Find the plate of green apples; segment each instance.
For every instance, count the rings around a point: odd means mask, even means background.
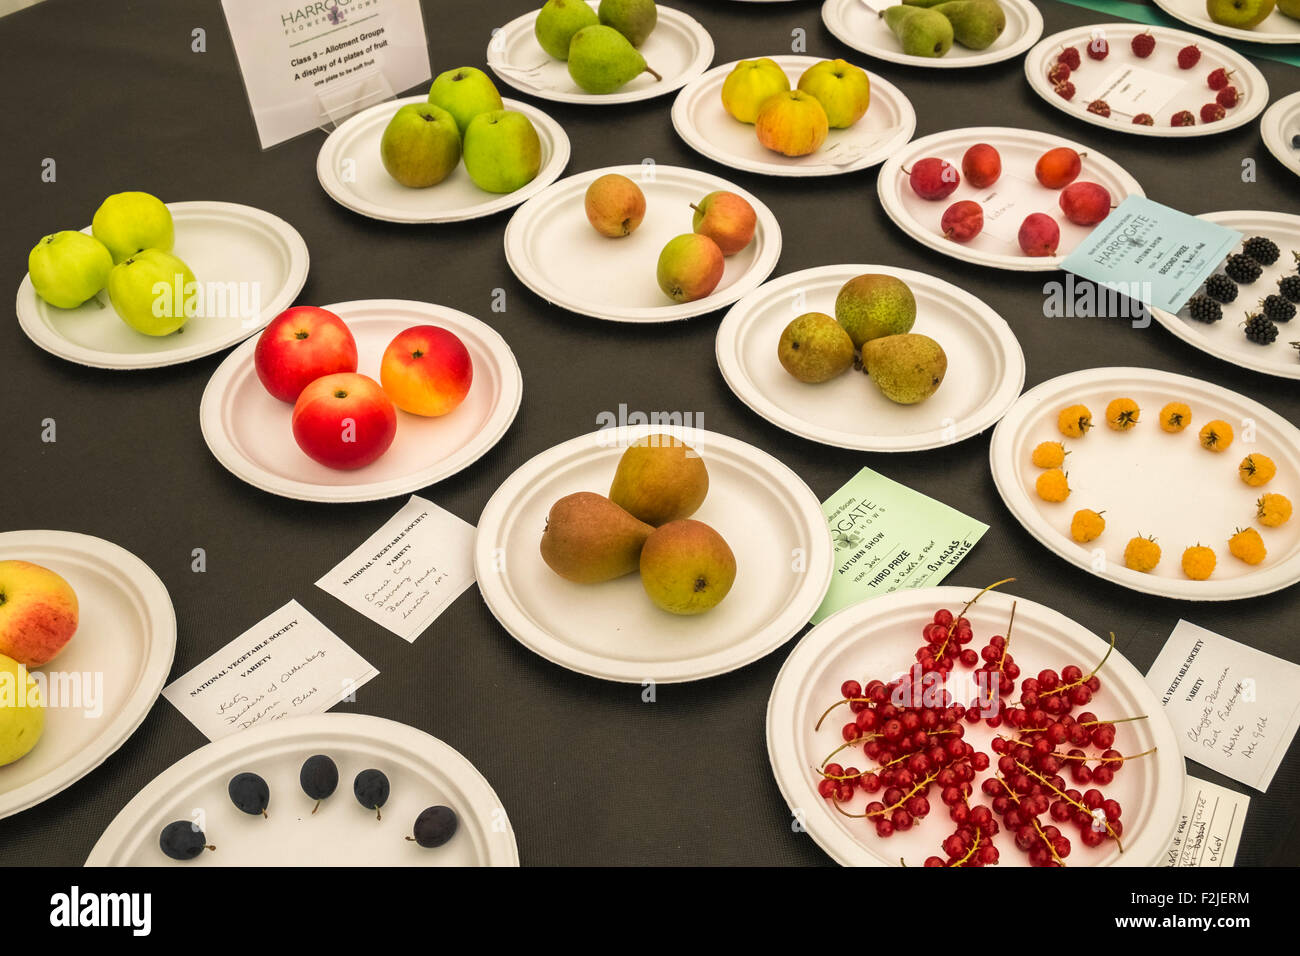
[[[487,64],[504,82],[524,93],[556,102],[609,105],[640,101],[674,92],[704,72],[713,60],[714,44],[706,29],[695,19],[676,9],[657,5],[651,0],[549,0],[536,11],[520,16],[494,32],[487,51]]]
[[[822,20],[829,31],[845,45],[878,59],[907,65],[946,69],[977,67],[1017,58],[1036,43],[1043,30],[1043,19],[1035,4],[1027,0],[906,0],[894,5],[885,0],[826,0],[822,8]]]
[[[1217,37],[1267,44],[1300,43],[1300,0],[1155,0],[1156,5],[1173,17]]]

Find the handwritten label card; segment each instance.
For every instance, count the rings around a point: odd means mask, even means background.
[[[1259,790],[1266,791],[1300,724],[1300,666],[1231,640],[1181,619],[1148,673],[1145,680],[1161,700],[1179,738],[1184,756]]]
[[[1100,99],[1127,119],[1142,113],[1163,116],[1170,103],[1184,91],[1185,83],[1183,78],[1131,64],[1120,63],[1108,73],[1100,74],[1097,82],[1090,86],[1083,83],[1078,95],[1078,102],[1087,103]],[[1090,71],[1080,71],[1085,75]]]
[[[475,527],[421,497],[412,496],[406,506],[316,584],[336,598],[411,643],[475,580],[473,553]]]
[[[379,673],[296,601],[291,601],[164,689],[163,696],[212,741],[259,723],[326,711]]]
[[[1169,867],[1231,867],[1234,863],[1249,802],[1249,797],[1212,783],[1188,776],[1185,783],[1185,794],[1175,834],[1167,851],[1163,865]]]

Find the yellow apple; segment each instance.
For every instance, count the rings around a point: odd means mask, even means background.
[[[748,124],[754,124],[761,106],[770,96],[790,90],[790,82],[782,68],[770,58],[739,61],[724,81],[721,96],[724,108],[735,119]]]
[[[870,81],[865,71],[841,59],[820,61],[804,72],[798,81],[798,89],[815,97],[825,110],[830,128],[847,128],[852,126],[867,112],[870,101]]]
[[[31,751],[39,740],[44,728],[44,712],[39,686],[21,663],[7,656],[0,655],[0,767],[15,762]]]
[[[767,148],[790,157],[806,156],[816,151],[827,138],[829,125],[826,112],[816,98],[799,89],[769,97],[760,110],[755,124],[758,141]]]

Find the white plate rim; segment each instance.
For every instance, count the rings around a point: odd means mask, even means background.
[[[1300,20],[1293,33],[1261,34],[1251,30],[1217,24],[1207,17],[1203,20],[1199,20],[1182,12],[1169,0],[1155,0],[1156,5],[1164,12],[1175,19],[1216,36],[1269,45],[1296,43],[1300,42]]]
[[[174,217],[185,213],[208,214],[220,213],[256,224],[286,247],[289,254],[289,267],[285,285],[265,304],[256,326],[239,324],[231,335],[199,346],[188,346],[161,352],[127,353],[106,352],[78,345],[56,334],[41,319],[30,274],[25,274],[17,292],[16,311],[19,324],[29,339],[40,348],[58,357],[84,366],[112,370],[138,370],[173,366],[208,356],[224,350],[259,332],[273,318],[292,303],[305,285],[309,268],[309,253],[305,240],[292,225],[278,216],[253,206],[222,201],[197,200],[166,203]],[[80,231],[90,234],[88,225]]]
[[[769,281],[731,307],[720,324],[716,338],[715,352],[721,373],[734,394],[755,413],[785,431],[819,443],[852,450],[886,452],[920,451],[955,444],[991,428],[1019,395],[1025,383],[1026,365],[1022,347],[1006,320],[983,301],[946,280],[917,271],[878,264],[836,264],[800,270]],[[759,393],[742,371],[739,356],[740,330],[750,317],[746,313],[760,306],[770,296],[779,294],[790,284],[796,285],[843,273],[850,277],[866,273],[883,273],[893,275],[912,285],[932,285],[965,307],[978,323],[987,329],[1000,348],[1011,375],[1003,377],[992,399],[956,424],[953,437],[943,438],[946,428],[909,436],[877,437],[838,431],[791,418]]]
[[[636,180],[644,169],[638,164],[606,167],[575,174],[558,181],[521,206],[511,218],[505,230],[504,245],[507,262],[513,274],[535,294],[555,306],[580,315],[619,323],[665,323],[696,317],[730,306],[762,283],[776,267],[782,249],[782,233],[776,216],[764,202],[743,188],[711,174],[685,167],[658,165],[654,166],[656,182],[665,177],[678,177],[684,181],[695,180],[702,195],[710,191],[725,190],[741,196],[754,208],[758,219],[757,235],[762,235],[763,245],[747,272],[726,288],[694,301],[653,307],[615,308],[587,303],[551,284],[549,280],[524,268],[528,258],[527,233],[534,219],[552,194],[587,184],[605,174],[620,174]]]
[[[700,445],[715,449],[726,448],[735,456],[744,458],[803,501],[801,522],[814,542],[819,542],[824,531],[825,545],[809,554],[798,597],[760,631],[765,640],[750,652],[737,654],[737,644],[696,659],[690,668],[679,662],[630,662],[577,649],[534,624],[521,612],[503,582],[505,575],[497,567],[497,540],[504,523],[529,483],[557,463],[583,453],[606,454],[651,431],[652,426],[623,426],[613,429],[583,434],[538,453],[513,472],[495,491],[480,515],[475,543],[475,571],[480,592],[490,611],[505,631],[533,653],[571,671],[608,681],[640,684],[648,680],[663,684],[688,682],[718,676],[752,664],[784,645],[810,621],[830,586],[833,569],[833,550],[819,499],[796,473],[770,454],[736,438],[703,429],[690,430]]]
[[[1261,136],[1269,152],[1287,169],[1300,177],[1300,151],[1290,149],[1281,127],[1288,114],[1300,115],[1300,90],[1274,102],[1265,112],[1260,125]]]
[[[951,58],[947,56],[931,58],[906,54],[901,51],[868,47],[854,40],[842,19],[847,7],[862,3],[862,0],[825,0],[821,9],[821,18],[828,31],[845,46],[876,59],[898,64],[938,69],[956,69],[978,67],[1002,62],[1019,57],[1035,44],[1041,36],[1044,26],[1042,16],[1036,5],[1028,0],[1000,0],[1003,5],[1015,7],[1028,21],[1028,28],[1022,36],[1005,48],[994,51],[979,51],[969,57]]]
[[[135,686],[107,728],[94,739],[104,744],[78,753],[76,759],[14,791],[0,793],[0,820],[39,804],[68,788],[96,769],[125,743],[145,720],[159,697],[173,664],[177,634],[177,625],[174,607],[164,584],[155,572],[138,557],[121,546],[92,535],[49,529],[0,532],[0,553],[33,548],[59,548],[98,564],[102,574],[120,584],[129,583],[137,593],[131,597],[145,618],[143,623],[152,630],[151,652],[146,658]]]
[[[414,300],[392,299],[370,299],[341,302],[322,306],[347,321],[350,314],[366,311],[398,310],[416,312],[432,322],[450,323],[474,329],[496,357],[503,382],[503,393],[494,413],[476,439],[452,456],[421,471],[385,481],[345,485],[324,485],[281,478],[248,461],[234,446],[221,425],[221,397],[237,373],[252,360],[257,340],[247,341],[227,357],[213,373],[204,389],[199,411],[201,431],[210,452],[223,467],[240,480],[269,493],[298,500],[327,503],[376,501],[414,492],[463,471],[496,446],[512,424],[521,405],[523,382],[517,359],[501,334],[479,319],[449,307]]]

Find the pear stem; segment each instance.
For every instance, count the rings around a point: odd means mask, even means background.
[[[656,71],[648,65],[645,65],[644,72],[650,73],[654,77],[656,81],[662,81],[662,76]]]

